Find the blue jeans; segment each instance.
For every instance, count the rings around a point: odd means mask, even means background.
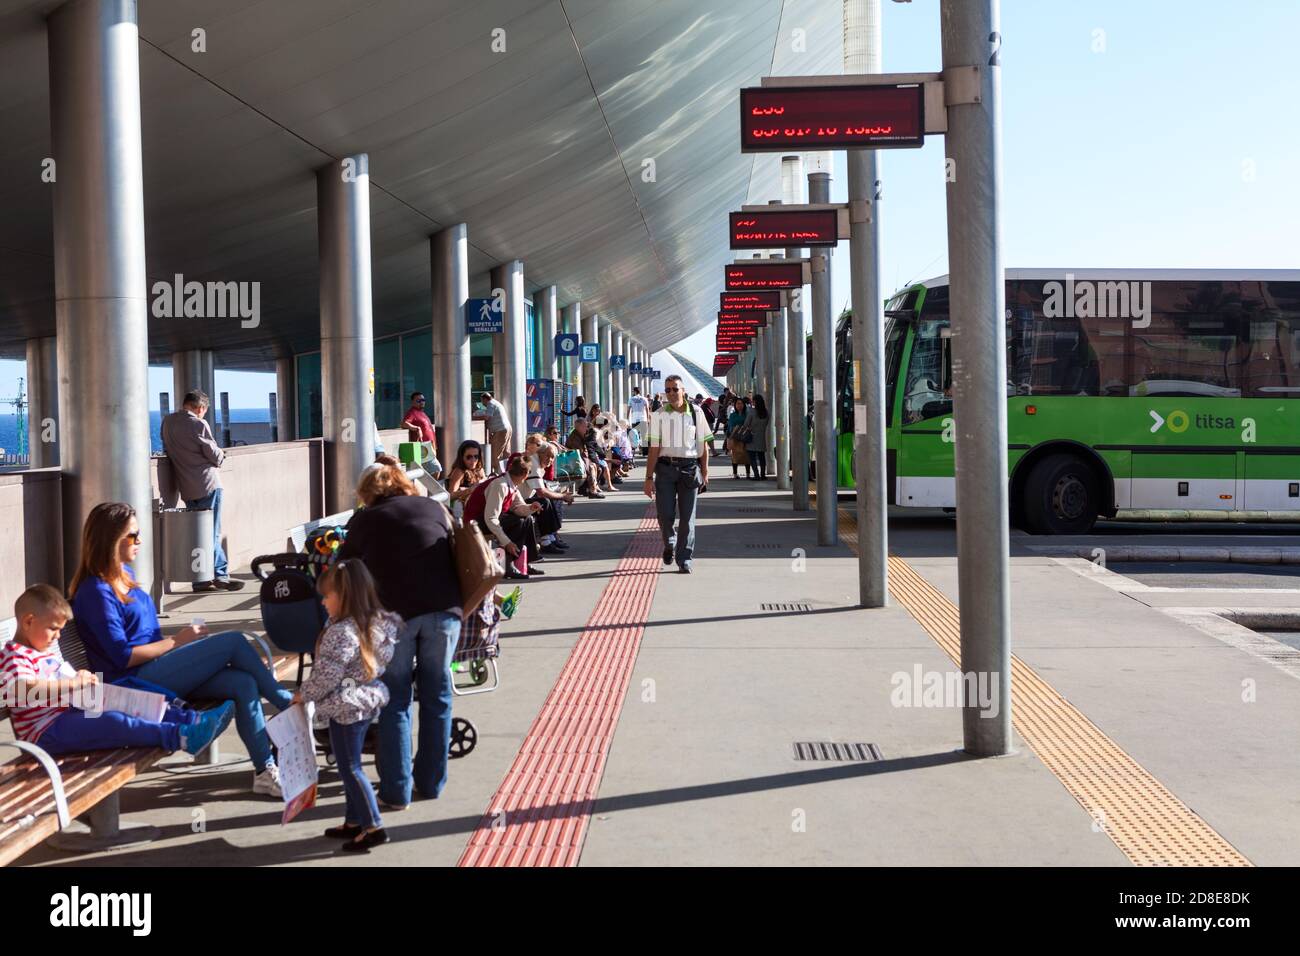
[[[228,578],[228,566],[227,557],[222,547],[221,540],[222,489],[218,488],[208,495],[197,499],[185,500],[186,508],[192,510],[211,510],[213,514],[213,529],[214,533],[213,556],[214,561],[213,570],[215,579],[224,580]]]
[[[171,753],[180,749],[180,727],[195,722],[197,716],[194,712],[175,705],[169,705],[162,722],[153,722],[114,711],[105,711],[95,714],[76,709],[70,709],[59,716],[41,734],[36,743],[51,754],[58,755],[83,751],[129,747],[159,747]]]
[[[413,698],[413,681],[418,688],[419,716],[418,746],[414,764],[414,787],[422,796],[436,798],[445,787],[452,722],[452,680],[450,665],[461,631],[461,617],[447,612],[433,612],[408,619],[400,637],[393,656],[381,678],[390,692],[390,701],[380,713],[376,762],[380,780],[379,797],[390,806],[404,806],[410,802],[413,782],[412,769],[410,708]]]
[[[694,546],[696,503],[700,483],[698,462],[694,459],[683,463],[669,462],[661,458],[656,464],[654,479],[657,516],[665,548],[675,548],[675,559],[679,567],[685,566],[692,558]]]
[[[175,649],[139,667],[131,676],[165,687],[178,697],[235,701],[235,726],[258,772],[272,761],[271,744],[266,731],[261,699],[265,698],[280,712],[290,706],[293,695],[281,686],[242,633],[231,631],[209,636]]]
[[[360,720],[350,724],[343,724],[331,719],[329,723],[329,731],[331,746],[343,784],[345,799],[345,823],[377,828],[383,826],[374,792],[361,764],[363,744],[370,721]]]

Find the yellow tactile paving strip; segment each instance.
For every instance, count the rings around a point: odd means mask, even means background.
[[[1139,866],[1251,866],[1251,862],[1021,660],[1012,655],[1013,726],[1022,739],[1092,818],[1094,827],[1105,832],[1130,861]],[[899,557],[889,556],[889,590],[959,667],[960,663],[959,608]],[[857,545],[855,514],[840,508],[839,527],[843,541],[855,550]]]

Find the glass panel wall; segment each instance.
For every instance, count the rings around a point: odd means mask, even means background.
[[[428,402],[426,408],[431,416],[436,422],[436,411],[433,407],[432,336],[431,330],[408,334],[401,336],[401,387],[399,391],[399,402],[401,406],[397,424],[400,424],[400,417],[409,406],[408,401],[410,394],[416,390],[424,393]]]
[[[297,438],[302,439],[320,437],[323,431],[321,380],[321,352],[296,355],[297,375]]]
[[[405,409],[401,368],[402,359],[400,342],[398,336],[375,341],[373,346],[375,394],[374,398],[376,423],[381,430],[395,428],[400,424]]]

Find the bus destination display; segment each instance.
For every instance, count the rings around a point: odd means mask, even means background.
[[[733,263],[725,267],[725,289],[739,291],[793,289],[803,286],[803,263],[798,261],[785,262],[778,260],[752,260],[754,261]]]
[[[741,152],[780,151],[795,149],[827,150],[842,149],[921,147],[924,140],[924,91],[920,84],[895,86],[885,85],[782,87],[754,87],[741,89]]]
[[[838,242],[839,212],[837,208],[791,211],[733,212],[729,214],[730,249],[757,249],[818,246],[835,246]]]

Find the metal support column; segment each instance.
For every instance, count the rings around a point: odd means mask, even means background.
[[[564,332],[578,334],[581,341],[582,335],[581,302],[575,302],[563,308],[561,314]],[[577,393],[581,393],[581,365],[579,355],[563,359],[564,364],[562,377],[565,382],[573,384]]]
[[[178,410],[183,407],[184,397],[190,390],[199,389],[208,396],[209,404],[205,418],[214,436],[218,433],[216,410],[214,353],[210,350],[189,350],[174,352],[172,356],[173,374],[173,406]]]
[[[541,320],[541,343],[542,365],[541,374],[542,378],[554,381],[560,377],[558,373],[555,350],[555,339],[558,331],[557,286],[551,285],[541,290],[538,294],[539,315]]]
[[[295,361],[292,356],[276,358],[276,392],[277,400],[275,422],[277,426],[277,440],[283,442],[293,441],[297,439],[295,407],[296,403]]]
[[[954,424],[959,591],[962,671],[996,687],[997,710],[985,713],[968,696],[963,709],[964,749],[982,757],[1012,752],[1007,444],[1005,339],[1005,291],[999,199],[1001,187],[999,9],[997,0],[941,0],[942,61],[944,70],[977,70],[980,94],[977,100],[949,104],[946,144],[958,174],[947,183],[947,208]]]
[[[600,394],[599,403],[604,410],[608,411],[612,404],[612,372],[609,365],[612,352],[612,326],[607,322],[600,322],[599,327],[600,357],[599,370],[599,390]]]
[[[846,155],[851,228],[850,263],[852,294],[853,389],[854,407],[854,462],[858,548],[859,604],[864,607],[884,607],[887,602],[887,518],[883,293],[880,286],[879,153],[875,150],[847,150]],[[881,0],[845,0],[843,9],[845,74],[880,73],[882,65],[881,42]]]
[[[137,511],[142,548],[133,568],[135,580],[147,591],[154,578],[150,420],[147,394],[148,312],[140,113],[139,38],[136,4],[114,0],[71,0],[52,12],[47,22],[51,145],[58,172],[53,194],[53,230],[59,421],[69,426],[60,437],[63,551],[68,567],[76,566],[85,517],[97,503],[116,501],[128,503]]]
[[[580,394],[585,400],[587,408],[599,402],[599,363],[582,362],[580,373]],[[581,342],[586,343],[598,342],[598,316],[594,314],[581,316],[582,330]]]
[[[374,460],[373,330],[368,154],[358,153],[330,163],[317,171],[317,183],[321,350],[322,432],[325,445],[325,502],[330,514],[354,508],[356,483],[362,470]]]
[[[469,437],[471,418],[470,340],[466,328],[465,308],[468,297],[468,244],[466,223],[458,223],[430,236],[432,299],[432,367],[433,407],[431,417],[435,425],[439,461],[449,470],[460,442]]]
[[[28,436],[29,466],[33,469],[59,466],[58,422],[59,424],[57,341],[55,336],[28,339],[26,345],[26,364],[28,395]]]
[[[809,480],[807,376],[806,334],[804,317],[808,300],[807,290],[802,287],[787,295],[788,306],[786,310],[789,390],[788,411],[792,504],[795,511],[807,511],[810,507]],[[782,157],[783,202],[787,204],[801,204],[803,189],[802,158],[796,155]],[[786,258],[803,258],[803,248],[786,248]]]
[[[838,544],[837,485],[837,438],[835,430],[834,411],[836,392],[834,346],[834,319],[831,300],[831,260],[829,247],[818,247],[811,250],[812,294],[813,378],[814,425],[816,446],[816,471],[818,544],[824,546]],[[809,203],[830,203],[830,172],[813,172],[808,177]]]
[[[515,259],[491,269],[491,284],[493,289],[502,289],[506,292],[503,307],[503,331],[499,337],[500,375],[494,379],[493,396],[505,407],[511,430],[511,446],[505,449],[506,453],[523,449],[523,440],[527,429],[526,370],[526,308],[524,298],[524,280],[523,261]]]
[[[613,385],[613,399],[611,405],[611,414],[616,419],[621,418],[625,404],[626,360],[624,353],[625,338],[622,331],[614,330],[613,335],[612,355],[620,355],[624,357],[624,369],[612,369]]]

